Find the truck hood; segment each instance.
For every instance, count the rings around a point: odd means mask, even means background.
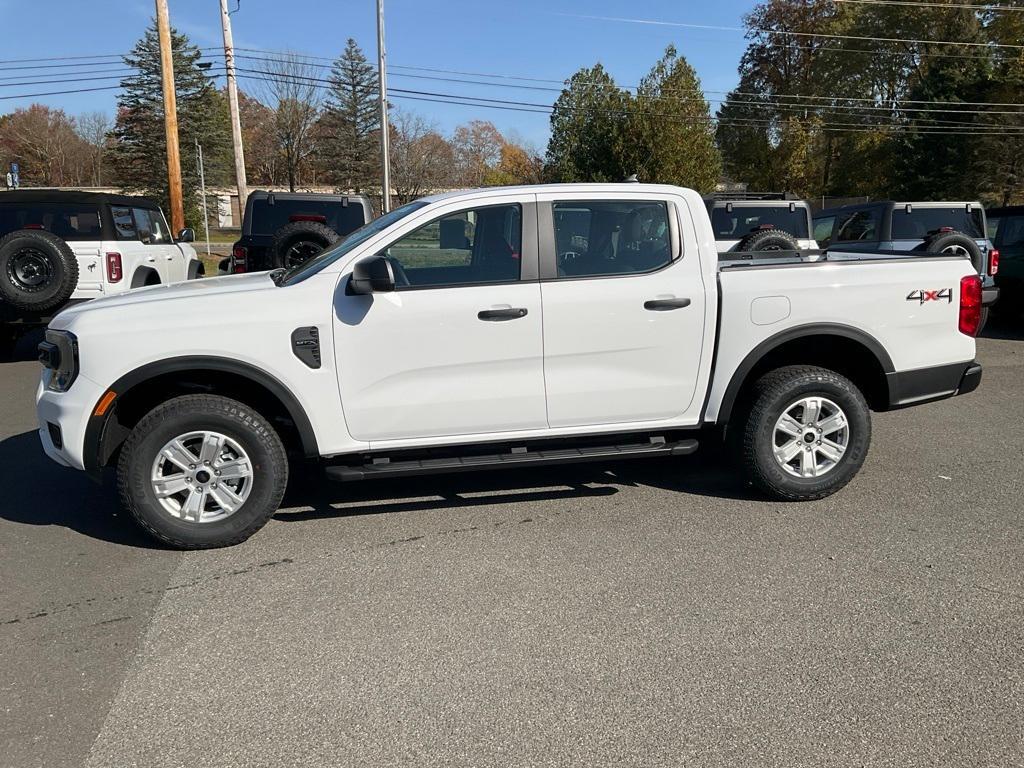
[[[59,313],[49,325],[53,328],[64,328],[74,319],[88,313],[116,310],[138,304],[153,304],[155,309],[157,304],[192,299],[205,299],[232,294],[253,293],[279,290],[267,272],[254,273],[197,279],[178,283],[133,289],[124,293],[95,299],[68,307]]]

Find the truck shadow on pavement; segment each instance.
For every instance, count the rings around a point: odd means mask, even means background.
[[[0,441],[0,466],[4,467],[4,485],[0,505],[0,518],[13,522],[31,525],[64,527],[89,537],[127,546],[153,548],[157,546],[146,537],[120,512],[116,492],[111,485],[98,486],[82,472],[60,467],[44,455],[36,432],[26,432]]]
[[[320,518],[360,516],[412,511],[429,511],[490,505],[517,504],[560,499],[583,500],[616,495],[623,488],[647,486],[687,494],[735,499],[757,498],[724,463],[713,456],[698,456],[683,459],[652,459],[603,464],[579,464],[527,469],[458,474],[344,484],[327,481],[313,468],[295,473],[276,519],[289,522],[310,521]],[[146,548],[161,548],[138,530],[120,510],[112,476],[106,477],[103,487],[93,483],[84,473],[57,466],[44,455],[35,432],[26,432],[0,441],[0,466],[5,467],[5,483],[0,518],[25,525],[60,526],[89,537],[119,545]]]
[[[341,484],[320,479],[312,472],[310,482],[291,482],[277,519],[292,522],[325,518],[522,503],[563,499],[585,500],[589,498],[613,496],[625,488],[646,486],[673,491],[686,494],[728,499],[753,499],[758,498],[724,462],[713,456],[699,456],[686,459],[651,459],[612,463],[578,464],[515,470],[476,472]]]

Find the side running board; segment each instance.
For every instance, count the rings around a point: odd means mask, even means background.
[[[546,464],[562,464],[647,457],[689,455],[698,449],[698,440],[690,439],[668,442],[662,437],[653,437],[648,442],[640,443],[530,450],[525,447],[515,447],[500,453],[403,460],[395,460],[380,456],[364,464],[334,465],[324,468],[328,478],[337,481],[354,481],[376,478],[410,476],[429,474],[534,466]]]

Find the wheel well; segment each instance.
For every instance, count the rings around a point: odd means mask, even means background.
[[[159,273],[154,269],[147,267],[141,267],[135,271],[132,277],[131,288],[137,288],[147,286],[160,285],[160,280]]]
[[[289,453],[309,455],[309,447],[304,441],[301,429],[287,405],[266,386],[240,373],[230,371],[197,369],[193,370],[178,370],[156,375],[139,382],[119,395],[102,431],[98,448],[98,462],[100,466],[108,465],[115,459],[120,447],[132,429],[148,412],[161,403],[180,395],[201,393],[221,395],[248,405],[268,420],[278,433]]]
[[[769,350],[754,363],[744,375],[741,367],[730,384],[718,419],[719,423],[726,422],[737,404],[746,402],[745,397],[752,386],[761,376],[770,371],[788,365],[814,365],[829,369],[848,378],[858,387],[873,410],[883,410],[889,406],[888,384],[885,369],[876,354],[864,343],[856,339],[834,334],[812,334],[785,341]]]

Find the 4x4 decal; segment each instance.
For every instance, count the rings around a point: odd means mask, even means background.
[[[908,301],[916,301],[920,304],[931,301],[939,301],[944,300],[951,304],[953,300],[953,292],[951,288],[946,288],[937,290],[924,290],[918,289],[910,292],[905,299]]]

